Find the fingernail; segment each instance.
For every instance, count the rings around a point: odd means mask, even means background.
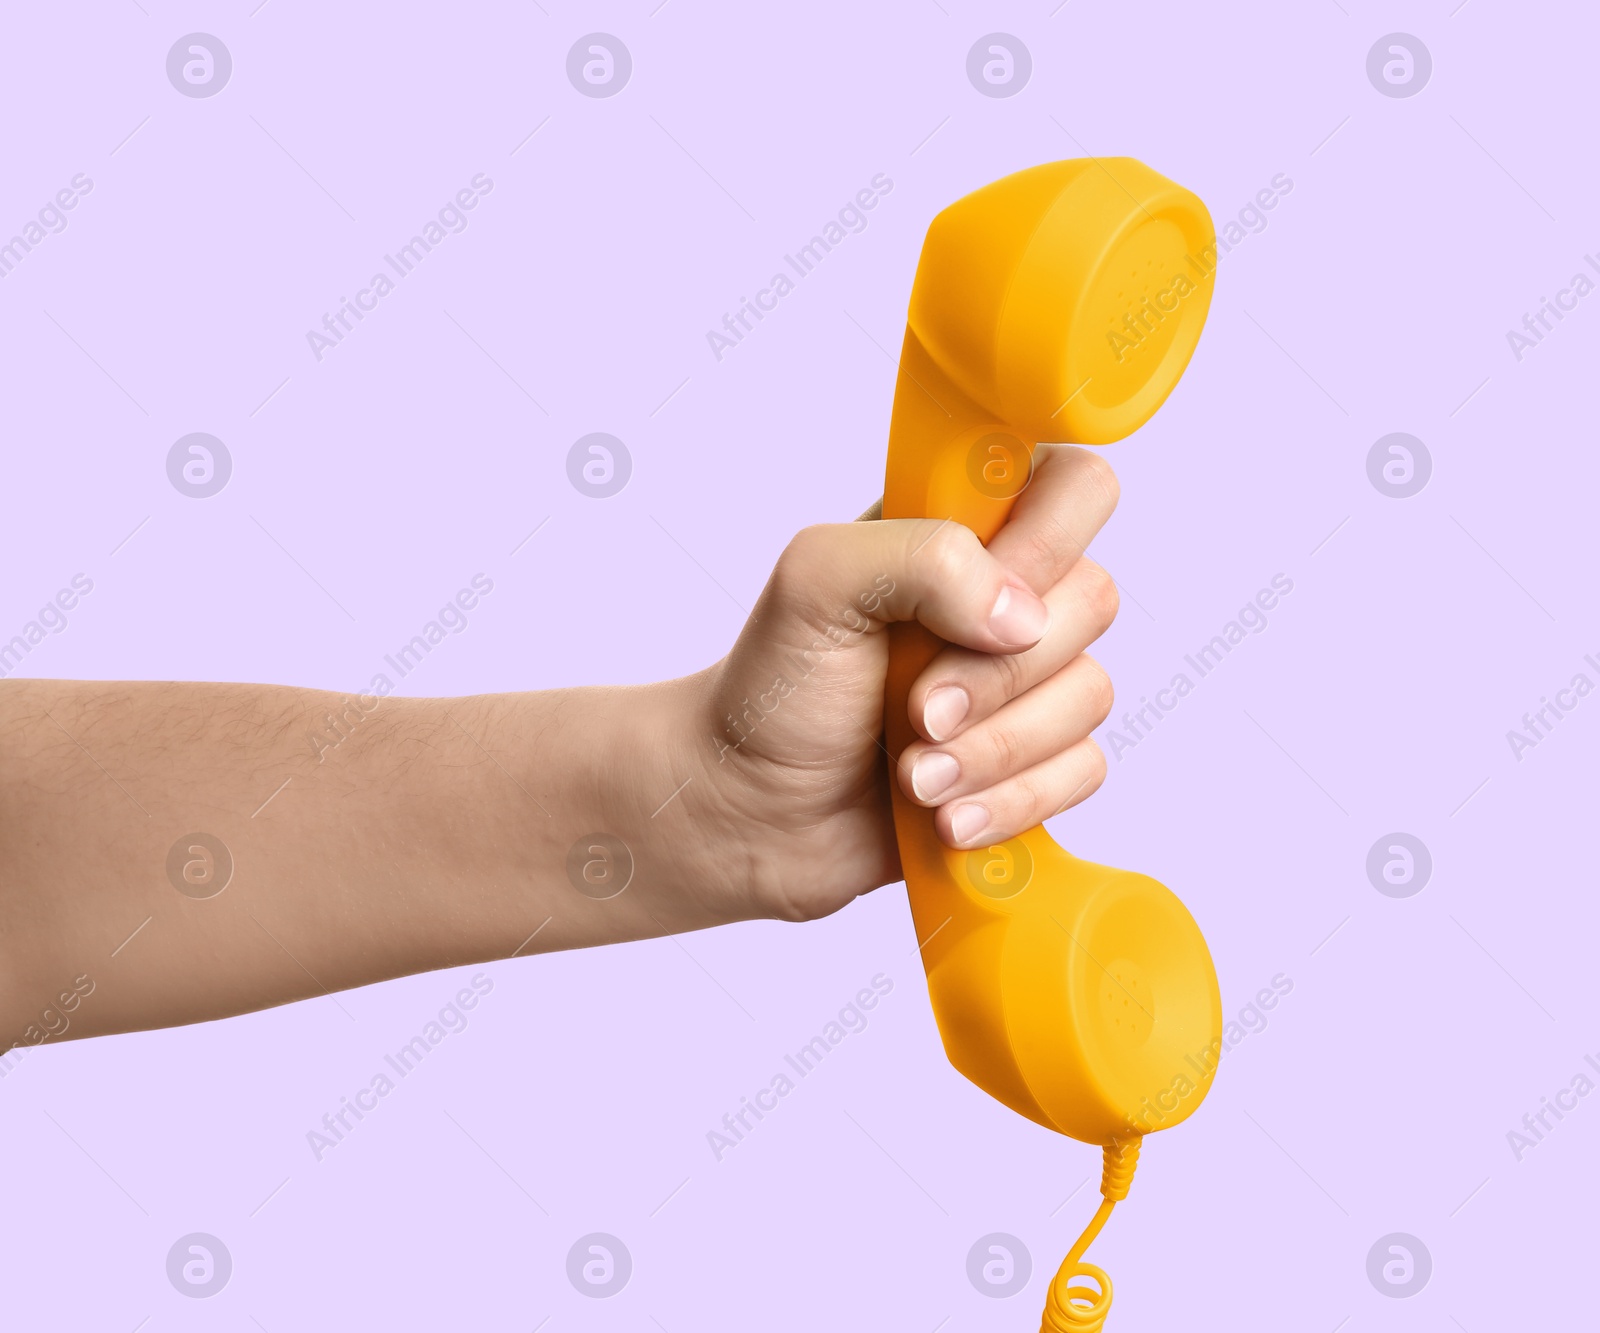
[[[924,707],[924,725],[929,738],[935,741],[946,740],[967,715],[970,707],[970,699],[965,689],[957,686],[947,686],[933,689],[927,697]]]
[[[954,783],[960,775],[959,763],[950,755],[940,752],[927,752],[918,757],[912,769],[912,787],[919,800],[933,801]]]
[[[957,806],[952,812],[951,821],[952,834],[958,843],[965,844],[975,841],[988,828],[990,821],[990,815],[987,809],[980,804],[968,802]]]
[[[989,627],[996,639],[1009,646],[1027,646],[1038,642],[1043,636],[1049,624],[1049,611],[1044,602],[1028,590],[1008,585],[1002,588],[989,617]]]

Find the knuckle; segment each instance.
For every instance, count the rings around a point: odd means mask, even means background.
[[[824,552],[830,541],[830,525],[812,525],[801,530],[789,541],[774,566],[770,581],[773,594],[782,602],[793,603],[803,599],[816,586],[818,570],[824,558]]]
[[[1101,494],[1107,506],[1108,512],[1114,509],[1120,497],[1120,484],[1113,469],[1103,454],[1086,450],[1081,453],[1084,474]]]
[[[988,660],[997,679],[1001,697],[1007,700],[1014,699],[1026,688],[1028,681],[1027,667],[1023,660],[1026,654],[990,656]]]
[[[1025,767],[1025,756],[1021,738],[1014,732],[1004,728],[993,728],[987,738],[988,759],[996,778],[1004,777]]]
[[[802,529],[793,536],[782,551],[775,566],[777,572],[793,571],[795,567],[809,562],[818,543],[820,525],[814,525]]]
[[[1094,740],[1087,739],[1074,749],[1073,757],[1075,761],[1061,776],[1048,813],[1057,814],[1088,799],[1101,787],[1107,772],[1104,752]]]
[[[925,543],[915,557],[921,562],[930,586],[943,587],[959,583],[968,577],[976,554],[982,549],[974,534],[968,528],[946,520],[930,535],[916,539]]]
[[[838,530],[843,525],[825,524],[812,524],[803,528],[792,538],[786,551],[792,558],[808,564],[815,563],[838,540]]]
[[[1081,548],[1066,527],[1059,520],[1053,518],[1041,523],[1028,534],[1024,555],[1034,567],[1049,570],[1060,570],[1070,557],[1078,554]]]
[[[1112,624],[1120,608],[1120,592],[1114,579],[1104,567],[1093,561],[1085,559],[1083,563],[1084,597],[1094,619],[1095,626],[1102,632]]]
[[[1079,660],[1080,686],[1096,720],[1096,725],[1110,715],[1115,699],[1114,685],[1107,671],[1097,660],[1087,654],[1082,654]]]
[[[1055,808],[1041,789],[1037,776],[1032,773],[1024,773],[1012,778],[1009,784],[1008,817],[1020,827],[1030,826],[1053,812]]]
[[[1107,760],[1104,751],[1092,737],[1084,741],[1086,770],[1085,794],[1089,794],[1098,789],[1104,781],[1108,772]]]

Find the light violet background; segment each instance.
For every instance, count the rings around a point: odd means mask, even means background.
[[[1152,1139],[1132,1194],[1091,1254],[1117,1282],[1111,1328],[1575,1328],[1591,1307],[1600,1098],[1586,1099],[1519,1163],[1506,1138],[1597,1051],[1593,829],[1600,699],[1592,696],[1518,761],[1506,734],[1597,655],[1594,382],[1600,298],[1588,299],[1518,363],[1505,335],[1600,249],[1592,153],[1594,14],[1580,5],[1329,0],[1230,7],[906,0],[882,5],[544,4],[343,6],[104,0],[6,8],[0,238],[19,229],[78,172],[94,190],[0,285],[4,503],[0,635],[10,638],[78,571],[95,589],[21,669],[47,677],[231,679],[357,689],[476,572],[495,590],[401,690],[445,694],[651,680],[697,669],[726,651],[779,550],[799,526],[854,516],[878,493],[899,338],[923,229],[938,208],[1003,173],[1062,156],[1132,155],[1197,191],[1223,223],[1281,172],[1294,189],[1221,264],[1209,325],[1185,379],[1151,425],[1110,450],[1124,500],[1095,549],[1123,586],[1123,614],[1097,650],[1133,707],[1281,572],[1294,592],[1052,831],[1079,854],[1155,874],[1184,897],[1209,937],[1230,1016],[1281,972],[1294,990],[1225,1061],[1208,1104],[1178,1131]],[[962,1081],[941,1055],[902,889],[891,885],[820,924],[771,924],[501,964],[473,1017],[319,1164],[305,1136],[465,984],[468,973],[428,975],[208,1026],[43,1047],[0,1080],[9,1329],[588,1329],[1034,1329],[1048,1276],[1092,1209],[1096,1151],[1028,1124]],[[879,172],[894,189],[845,243],[720,364],[704,336]],[[480,171],[495,188],[427,261],[318,364],[305,335]],[[705,1136],[881,971],[894,991],[721,1163]],[[635,1264],[625,1291],[591,1301],[566,1280],[568,1247],[594,1230],[621,1237]],[[566,450],[592,430],[623,439],[635,471],[620,495],[595,501],[567,482]],[[235,1272],[219,1296],[190,1301],[165,1276],[171,1243],[196,1230],[225,1241]],[[998,29],[1028,45],[1033,77],[1014,98],[979,97],[964,72],[973,41]],[[235,69],[217,97],[180,97],[164,73],[171,44],[197,30],[226,42]],[[620,37],[635,68],[617,97],[579,97],[564,72],[571,44],[594,30]],[[179,495],[164,471],[172,442],[202,430],[227,443],[234,474],[211,500]],[[968,1248],[995,1230],[1025,1242],[1035,1270],[1021,1295],[989,1300],[965,1276]],[[1390,1231],[1421,1238],[1435,1267],[1420,1295],[1391,1301],[1366,1278],[1367,1251]],[[1417,97],[1380,97],[1365,74],[1371,44],[1397,30],[1426,43],[1434,72]],[[1395,430],[1425,441],[1434,470],[1421,494],[1397,501],[1368,482],[1368,449]],[[1368,849],[1395,830],[1423,840],[1435,865],[1422,893],[1394,900],[1367,879]],[[134,921],[106,921],[101,976]]]

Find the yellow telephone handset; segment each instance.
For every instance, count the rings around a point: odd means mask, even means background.
[[[894,401],[882,515],[953,519],[990,541],[1027,481],[1036,442],[1108,443],[1131,433],[1153,414],[1182,375],[1199,337],[1211,299],[1215,246],[1210,217],[1200,199],[1131,158],[1062,161],[1024,170],[983,187],[940,212],[929,228],[916,274]],[[1221,1003],[1214,966],[1200,929],[1178,898],[1153,878],[1073,858],[1039,826],[997,847],[957,853],[939,842],[930,812],[911,803],[891,778],[898,845],[936,1020],[950,1061],[980,1088],[1039,1124],[1104,1148],[1103,1204],[1052,1282],[1041,1331],[1100,1329],[1112,1299],[1109,1278],[1080,1257],[1128,1187],[1143,1134],[1183,1121],[1206,1096],[1221,1048]],[[906,713],[909,689],[943,644],[919,625],[893,625],[885,713],[891,767],[914,736]]]

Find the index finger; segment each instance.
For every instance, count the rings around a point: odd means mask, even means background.
[[[1030,481],[1018,498],[1010,518],[988,546],[990,553],[1041,596],[1055,585],[1079,559],[1116,507],[1120,488],[1111,467],[1099,453],[1071,446],[1042,444],[1035,448]]]

